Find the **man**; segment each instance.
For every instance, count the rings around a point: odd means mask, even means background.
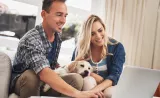
[[[48,96],[61,96],[61,93],[68,96],[73,97],[81,97],[79,98],[86,97],[86,98],[93,97],[99,97],[98,93],[97,93],[90,91],[80,91],[82,88],[83,84],[83,80],[81,76],[77,74],[75,74],[67,75],[61,78],[55,73],[53,69],[55,68],[57,64],[57,60],[59,53],[61,42],[60,36],[59,35],[62,30],[62,28],[66,21],[67,12],[67,8],[65,2],[65,0],[44,0],[43,3],[41,15],[43,19],[43,20],[42,24],[37,26],[31,30],[26,33],[21,39],[16,53],[13,66],[12,75],[11,87],[14,92],[22,98],[27,98],[31,96],[47,95]],[[40,90],[41,85],[41,81],[42,81],[50,85],[52,89],[51,89],[45,93],[41,93]]]

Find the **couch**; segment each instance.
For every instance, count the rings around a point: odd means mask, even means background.
[[[0,52],[0,98],[8,98],[8,92],[10,79],[11,71],[11,61],[8,55],[2,52]]]
[[[0,84],[0,98],[8,98],[8,91],[10,79],[11,71],[11,69],[13,61],[16,51],[17,47],[18,47],[19,39],[14,37],[4,36],[0,36],[0,81],[1,79]],[[1,31],[0,33],[2,33]]]

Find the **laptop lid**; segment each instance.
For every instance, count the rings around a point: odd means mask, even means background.
[[[151,69],[139,67],[131,66],[126,66],[123,71],[121,76],[120,77],[119,81],[116,87],[116,89],[113,93],[112,98],[152,98],[160,81],[160,71],[158,70]]]

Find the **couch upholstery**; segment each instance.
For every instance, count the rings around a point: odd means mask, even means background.
[[[11,70],[11,61],[9,57],[4,53],[0,52],[0,98],[8,98],[8,91],[10,78]]]

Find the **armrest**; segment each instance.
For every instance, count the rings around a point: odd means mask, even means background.
[[[9,57],[7,57],[9,56],[4,53],[0,52],[0,98],[8,98],[8,93],[10,80],[11,70],[11,61]]]

